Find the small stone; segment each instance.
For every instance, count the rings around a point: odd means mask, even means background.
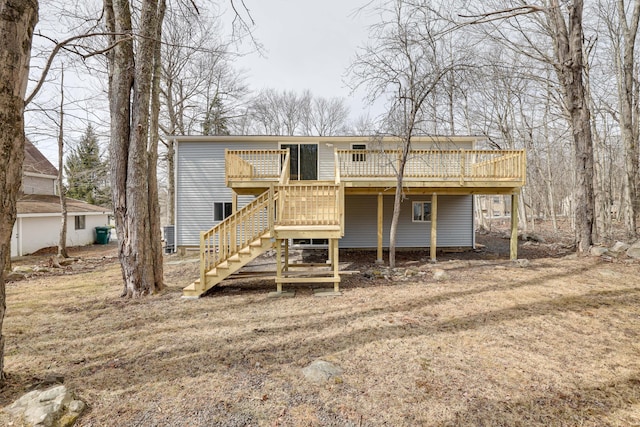
[[[344,372],[341,368],[329,362],[320,359],[316,360],[306,367],[301,370],[306,379],[312,382],[319,383],[327,381],[332,378],[339,377]]]
[[[635,259],[640,259],[640,242],[636,242],[627,249],[626,253],[628,257]]]
[[[525,268],[530,266],[530,261],[527,259],[518,259],[514,261],[517,266],[521,268]]]
[[[80,400],[73,400],[69,403],[68,407],[69,411],[77,413],[81,413],[83,411],[86,406],[84,402]],[[259,364],[260,363],[256,364],[259,365]]]
[[[608,252],[608,248],[600,246],[592,246],[590,250],[590,254],[595,257],[598,257],[603,255],[607,253]]]
[[[23,280],[26,278],[26,274],[14,271],[10,271],[12,272],[6,272],[4,273],[6,282],[7,281],[18,281]]]
[[[433,279],[437,281],[445,280],[447,279],[447,275],[445,271],[446,270],[439,269],[435,269],[433,272]]]
[[[70,412],[63,415],[58,422],[59,427],[73,427],[78,418],[80,414],[75,412]]]

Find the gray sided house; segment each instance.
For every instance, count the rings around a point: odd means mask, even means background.
[[[290,244],[321,245],[336,253],[338,248],[360,248],[377,249],[377,259],[382,259],[384,249],[389,247],[389,235],[401,144],[394,138],[343,137],[248,136],[176,136],[176,170],[175,237],[178,250],[198,249],[204,253],[218,253],[202,270],[214,273],[201,273],[200,284],[195,282],[193,295],[200,295],[197,288],[208,288],[219,281],[204,276],[221,276],[221,269],[231,265],[225,258],[234,260],[250,249],[250,240],[257,249],[260,238],[268,238],[286,252]],[[524,152],[515,150],[503,151],[475,150],[479,137],[414,137],[405,170],[403,192],[406,197],[402,204],[396,244],[398,248],[428,248],[434,260],[436,247],[474,247],[474,194],[495,194],[516,195],[524,184],[525,170]],[[282,276],[277,283],[294,283],[293,279]],[[338,282],[337,273],[329,281]],[[289,272],[285,265],[282,275]]]

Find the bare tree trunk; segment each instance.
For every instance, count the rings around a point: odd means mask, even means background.
[[[161,239],[160,214],[158,199],[157,166],[158,158],[159,126],[160,98],[160,84],[162,68],[161,59],[161,37],[162,25],[160,24],[163,20],[166,7],[166,0],[159,0],[155,40],[155,44],[153,54],[153,76],[151,92],[151,104],[150,133],[148,153],[148,161],[149,201],[156,200],[156,203],[149,203],[149,219],[151,238],[151,251],[153,259],[154,277],[156,281],[155,286],[157,291],[164,288],[163,277],[163,259]]]
[[[625,160],[625,192],[623,196],[625,200],[623,215],[627,237],[636,238],[636,220],[638,193],[637,182],[639,154],[638,141],[638,134],[636,126],[637,117],[634,117],[634,86],[638,83],[634,81],[635,72],[634,68],[635,62],[634,50],[640,15],[640,0],[635,0],[630,25],[627,21],[624,0],[617,0],[618,15],[621,27],[624,46],[621,59],[619,54],[616,54],[618,73],[616,73],[618,80],[618,88],[620,107],[620,119],[621,131],[626,153]]]
[[[61,209],[61,224],[58,248],[58,255],[67,259],[68,256],[66,244],[67,236],[67,214],[66,191],[63,181],[63,170],[64,160],[63,156],[64,150],[64,68],[62,68],[60,87],[61,94],[58,144],[58,186]]]
[[[395,268],[395,254],[396,244],[397,228],[399,220],[401,208],[401,203],[403,199],[403,181],[405,168],[409,153],[410,153],[412,129],[409,128],[408,137],[403,140],[402,154],[399,161],[396,179],[396,186],[395,191],[394,206],[390,228],[389,251],[389,264],[390,268]]]
[[[557,75],[563,88],[566,107],[568,111],[571,123],[575,152],[576,185],[575,189],[576,243],[578,252],[586,253],[592,244],[594,228],[593,149],[590,108],[585,93],[583,78],[584,69],[582,16],[583,12],[583,0],[575,0],[569,9],[567,25],[564,19],[558,0],[551,0],[548,12],[554,32],[553,34],[554,50],[558,60],[555,64]]]
[[[13,227],[16,217],[16,202],[20,187],[24,154],[24,100],[27,84],[33,31],[38,19],[38,2],[34,0],[1,0],[0,5],[0,124],[0,181],[0,380],[4,381],[4,338],[1,334],[6,306],[6,293],[4,277],[5,264],[7,257],[11,252],[10,246]]]
[[[157,35],[160,15],[157,0],[146,0],[142,2],[140,14],[139,37],[134,54],[134,44],[130,37],[123,34],[131,34],[133,27],[129,0],[105,0],[105,14],[108,30],[116,35],[112,36],[112,43],[118,42],[108,54],[109,64],[109,92],[111,119],[111,166],[112,192],[117,231],[119,238],[119,256],[122,268],[124,286],[122,296],[137,297],[154,293],[162,289],[162,277],[155,277],[158,271],[152,242],[159,234],[159,224],[150,222],[152,207],[158,204],[157,192],[150,192],[149,174],[148,141],[150,122],[150,97],[152,82],[155,41]]]

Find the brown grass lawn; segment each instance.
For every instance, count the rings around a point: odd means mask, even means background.
[[[181,300],[180,289],[195,277],[196,264],[166,265],[169,290],[162,295],[131,301],[120,299],[120,272],[115,260],[97,263],[96,267],[62,275],[48,275],[8,284],[8,310],[5,322],[7,386],[0,391],[0,404],[5,405],[17,398],[28,384],[51,373],[58,373],[91,406],[78,423],[83,426],[490,426],[640,426],[640,264],[569,258],[536,258],[524,269],[502,260],[443,261],[436,266],[447,271],[447,279],[436,283],[430,273],[403,283],[354,275],[345,279],[343,297],[315,298],[307,287],[299,287],[295,298],[271,299],[266,294],[275,287],[268,280],[225,284],[219,291],[199,300]],[[319,357],[337,364],[344,369],[343,376],[321,385],[305,382],[300,369]],[[1,414],[0,425],[9,421]]]

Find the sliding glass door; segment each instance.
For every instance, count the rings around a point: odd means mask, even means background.
[[[281,149],[285,149],[289,148],[290,152],[290,180],[318,180],[318,144],[281,144]]]

